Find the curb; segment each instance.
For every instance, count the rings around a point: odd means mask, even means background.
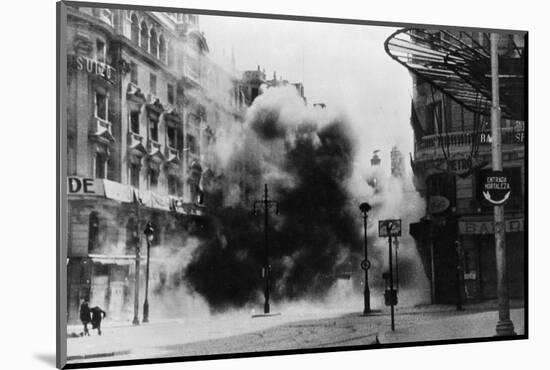
[[[119,351],[109,352],[99,353],[87,355],[78,355],[68,356],[66,361],[82,360],[98,358],[107,357],[117,356],[129,354],[132,352],[129,350],[125,350],[123,351]]]

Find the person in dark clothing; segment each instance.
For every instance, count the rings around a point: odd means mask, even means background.
[[[91,314],[87,299],[84,299],[80,307],[80,319],[84,327],[84,333],[81,335],[90,335],[87,325],[91,322]]]
[[[92,329],[96,329],[98,330],[98,334],[101,335],[101,323],[102,319],[106,317],[106,312],[101,309],[100,307],[96,306],[95,305],[90,311],[92,315],[91,320],[92,325]]]

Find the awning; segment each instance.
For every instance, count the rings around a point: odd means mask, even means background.
[[[490,33],[453,31],[447,30],[403,29],[392,34],[385,42],[386,53],[410,71],[469,110],[484,115],[490,115],[491,105],[491,66],[489,42]],[[515,38],[502,34],[499,46],[499,68],[500,102],[503,118],[525,121],[525,53],[522,45],[518,45],[514,42]]]

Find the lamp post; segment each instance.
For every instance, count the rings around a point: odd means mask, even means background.
[[[145,298],[143,308],[143,318],[142,322],[147,323],[149,322],[148,318],[149,314],[148,291],[149,279],[150,252],[151,243],[154,236],[154,229],[151,223],[152,222],[148,222],[144,231],[146,237],[147,245],[147,250],[146,273],[145,294]]]
[[[139,291],[140,269],[140,243],[139,238],[136,238],[135,247],[135,272],[134,295],[134,317],[132,321],[133,325],[139,325],[139,317],[138,319],[139,311]]]
[[[360,204],[359,208],[363,216],[364,236],[364,260],[361,266],[364,270],[365,274],[364,293],[364,314],[367,314],[371,312],[370,303],[370,291],[368,281],[368,270],[370,266],[370,261],[368,260],[367,245],[367,221],[368,213],[372,206],[365,202]]]
[[[267,184],[265,184],[264,192],[264,196],[262,200],[258,200],[254,202],[253,212],[256,216],[257,212],[256,206],[259,205],[263,206],[264,210],[264,227],[265,241],[264,270],[264,274],[263,274],[265,286],[264,287],[264,314],[268,314],[270,311],[270,306],[269,302],[270,294],[270,276],[269,255],[268,232],[268,221],[269,209],[273,206],[275,206],[275,214],[279,214],[278,206],[278,202],[273,200],[269,199],[268,195],[268,191]]]

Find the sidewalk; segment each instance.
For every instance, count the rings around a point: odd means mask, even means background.
[[[379,340],[381,344],[394,343],[400,343],[457,339],[493,337],[495,334],[495,329],[498,318],[498,310],[479,312],[457,311],[456,315],[434,319],[433,317],[426,321],[427,317],[422,314],[405,322],[399,322],[399,316],[396,317],[395,331],[389,330],[379,333]],[[511,320],[513,322],[516,334],[524,334],[524,308],[517,308],[510,311]]]

